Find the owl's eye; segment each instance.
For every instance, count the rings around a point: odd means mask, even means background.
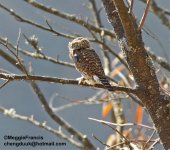
[[[74,61],[77,62],[79,61],[79,58],[77,54],[74,54]]]

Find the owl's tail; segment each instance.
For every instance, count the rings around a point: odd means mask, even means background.
[[[98,77],[100,81],[108,91],[114,91],[111,89],[113,89],[109,82],[106,78],[107,77],[102,76],[98,76]]]

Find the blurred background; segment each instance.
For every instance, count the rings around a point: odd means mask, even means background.
[[[69,150],[76,150],[76,147],[50,133],[27,122],[7,117],[0,113],[0,149],[6,150],[11,149],[15,150],[28,149],[44,150],[47,149],[54,150],[58,149]],[[16,21],[14,17],[7,12],[0,8],[0,37],[6,37],[15,45],[17,41],[19,30],[30,38],[34,34],[38,38],[39,44],[42,49],[43,53],[54,58],[68,62],[73,63],[69,58],[68,45],[69,39],[58,36],[51,33],[21,22]],[[54,128],[60,128],[49,116],[42,107],[37,97],[32,90],[27,82],[23,81],[15,81],[8,84],[0,90],[0,106],[7,108],[14,108],[18,114],[29,116],[34,115],[35,119],[41,122],[46,121],[48,125]],[[93,121],[89,120],[88,117],[99,119],[103,119],[102,111],[103,105],[101,104],[88,105],[82,104],[59,111],[57,114],[62,117],[75,128],[84,134],[86,134],[95,146],[103,149],[104,146],[93,138],[92,135],[93,134],[103,141],[107,140],[109,136],[113,131],[109,128]],[[22,0],[0,0],[0,3],[24,17],[32,20],[42,25],[47,26],[45,20],[47,19],[54,29],[60,32],[69,33],[71,32],[83,35],[89,37],[90,35],[85,28],[64,19],[51,15],[33,7]],[[37,82],[49,103],[52,101],[53,107],[58,107],[70,103],[71,101],[85,100],[94,95],[98,91],[93,89],[78,86],[55,84],[51,84],[44,82]],[[162,24],[160,20],[150,11],[145,22],[145,30],[151,34],[150,36],[145,32],[143,32],[143,38],[146,47],[150,47],[153,52],[159,56],[165,57],[169,62],[170,50],[169,51],[170,43],[170,33],[168,28]],[[81,76],[75,69],[60,65],[55,64],[50,62],[20,55],[24,61],[24,63],[27,67],[31,64],[34,74],[39,75],[44,75],[62,78],[74,79]],[[3,147],[4,135],[8,135],[21,136],[25,135],[36,136],[43,136],[45,141],[66,142],[67,145],[62,147],[38,147],[34,148],[30,147]],[[46,0],[37,0],[45,5],[54,7],[64,12],[77,15],[78,16],[85,20],[88,18],[92,21],[92,13],[88,10],[89,0],[80,0],[75,2],[75,0],[64,0],[60,1]],[[135,117],[136,105],[131,103],[125,99],[123,101],[123,111],[127,119],[126,122],[135,122]],[[145,4],[139,0],[136,0],[133,10],[139,21],[140,21],[145,8]],[[19,74],[21,73],[17,69],[0,57],[0,67],[13,73]],[[102,19],[102,23],[105,28],[112,30],[111,26],[108,22],[104,9],[101,9],[100,15]],[[29,45],[25,43],[25,39],[21,37],[19,45],[22,49],[25,49],[34,53],[34,49]],[[157,4],[162,7],[168,9],[170,8],[170,0],[162,1],[156,0]],[[145,124],[152,125],[151,121],[147,113],[144,113],[143,122]],[[117,42],[109,44],[118,52],[120,52]],[[92,47],[96,49],[97,53],[101,56],[98,45],[93,42]],[[102,8],[101,1],[96,1],[98,9]],[[107,115],[104,120],[110,121],[111,116]],[[147,136],[151,131],[145,131]],[[158,145],[155,149],[162,149]],[[62,96],[56,96],[58,92]],[[120,78],[116,78],[117,82]]]

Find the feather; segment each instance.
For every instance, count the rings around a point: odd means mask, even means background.
[[[100,81],[108,91],[112,91],[113,88],[112,87],[109,82],[106,78],[107,77],[102,76],[98,76],[98,77]]]

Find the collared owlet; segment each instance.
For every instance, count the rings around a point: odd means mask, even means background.
[[[79,37],[68,43],[70,44],[68,45],[69,49],[70,58],[74,60],[75,65],[76,69],[80,72],[85,80],[90,83],[91,83],[92,80],[94,84],[95,83],[99,81],[102,83],[107,90],[112,91],[112,88],[109,82],[106,78],[102,65],[101,61],[100,61],[99,57],[95,51],[95,50],[90,47],[90,43],[88,39],[87,38]]]

